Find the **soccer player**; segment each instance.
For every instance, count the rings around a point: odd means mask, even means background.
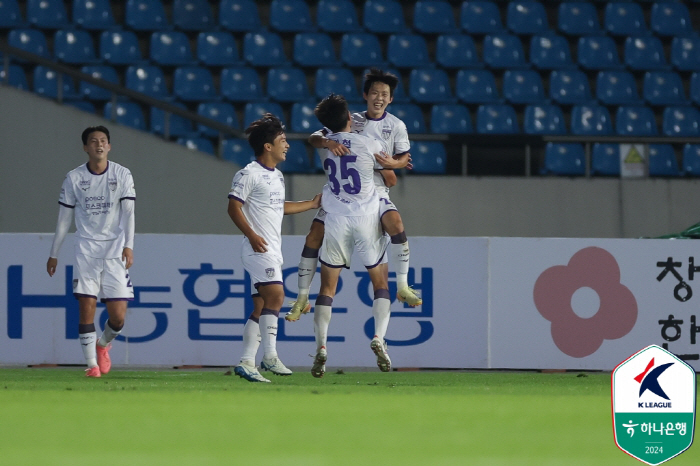
[[[135,202],[135,191],[133,177],[128,169],[107,159],[111,148],[109,130],[103,126],[87,127],[82,134],[83,150],[88,154],[88,162],[69,172],[64,180],[59,198],[59,214],[56,230],[47,265],[48,275],[53,276],[56,270],[60,248],[75,217],[75,263],[73,285],[73,292],[79,303],[79,339],[87,364],[86,377],[98,377],[109,372],[112,366],[109,351],[112,341],[123,329],[127,308],[127,301],[133,300],[134,293],[128,270],[133,265],[133,249],[135,226],[134,206]],[[105,303],[109,317],[101,337],[97,340],[94,322],[97,298]]]
[[[384,148],[379,140],[351,132],[352,124],[346,100],[341,96],[332,94],[320,102],[315,109],[315,114],[321,123],[332,132],[325,136],[330,140],[347,148],[349,153],[340,157],[328,149],[319,151],[328,180],[323,189],[322,205],[325,212],[325,229],[320,256],[321,266],[321,287],[315,303],[314,327],[317,349],[311,372],[314,377],[323,377],[327,358],[327,337],[333,302],[341,269],[349,268],[353,250],[357,252],[368,271],[374,290],[373,313],[375,320],[375,334],[370,345],[377,358],[378,367],[385,372],[390,371],[391,363],[384,339],[390,316],[390,300],[387,275],[387,264],[382,262],[388,242],[382,231],[378,214],[379,208],[379,198],[373,178],[376,166],[375,156]]]
[[[390,254],[392,266],[396,273],[398,299],[414,307],[422,304],[422,299],[408,285],[408,277],[410,254],[409,245],[400,214],[389,198],[389,188],[396,184],[397,178],[393,170],[410,166],[410,145],[405,124],[399,119],[385,110],[392,101],[394,91],[398,83],[398,78],[392,74],[373,68],[365,75],[363,95],[367,103],[367,111],[353,114],[351,118],[351,132],[369,136],[384,142],[392,157],[377,160],[381,165],[374,174],[374,183],[380,197],[380,218],[384,230],[391,238]],[[308,313],[310,309],[308,298],[310,286],[317,267],[319,250],[323,242],[325,214],[324,209],[320,209],[313,221],[302,252],[298,272],[299,294],[290,311],[284,318],[289,321],[297,321],[302,313]],[[350,153],[346,147],[327,137],[325,129],[315,132],[309,139],[309,143],[319,149],[327,149],[337,157]]]
[[[257,293],[253,295],[254,310],[246,322],[243,333],[243,354],[239,364],[234,369],[235,374],[251,382],[270,382],[256,369],[255,358],[261,340],[264,352],[260,367],[277,375],[292,375],[291,371],[279,359],[276,348],[278,318],[284,299],[282,272],[283,257],[281,247],[281,231],[283,215],[299,213],[320,207],[321,193],[310,200],[297,202],[285,201],[285,186],[283,174],[275,167],[285,160],[288,147],[284,127],[277,117],[268,113],[244,130],[257,158],[234,175],[229,195],[228,213],[233,222],[245,236],[241,253],[244,267],[250,275]]]

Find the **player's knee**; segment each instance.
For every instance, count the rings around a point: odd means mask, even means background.
[[[397,211],[386,213],[382,218],[382,225],[385,231],[391,236],[398,235],[396,234],[404,233],[404,226],[401,218]]]
[[[306,237],[305,244],[306,247],[314,249],[320,249],[323,241],[324,233],[324,229],[323,225],[319,222],[313,222],[310,230]]]

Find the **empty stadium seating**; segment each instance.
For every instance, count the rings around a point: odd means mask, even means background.
[[[583,148],[581,144],[573,143],[551,143],[546,144],[544,163],[542,174],[549,174],[573,176],[583,176],[586,170],[585,163],[585,156]]]

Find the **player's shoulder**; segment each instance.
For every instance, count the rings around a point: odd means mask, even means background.
[[[405,130],[406,126],[405,123],[399,118],[396,116],[388,112],[386,112],[386,117],[385,115],[386,120],[394,126],[397,127],[403,127]]]
[[[130,170],[126,167],[116,162],[110,160],[109,162],[109,166],[112,171],[118,176],[124,176],[131,175],[131,174]]]

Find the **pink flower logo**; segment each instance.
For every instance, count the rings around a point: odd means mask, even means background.
[[[551,332],[554,343],[561,351],[570,356],[580,358],[588,356],[597,351],[604,341],[621,338],[630,332],[636,323],[638,310],[635,297],[627,287],[620,283],[620,268],[614,257],[606,250],[596,247],[587,247],[574,254],[567,265],[561,265],[550,267],[539,276],[535,284],[533,293],[535,305],[542,316],[551,322]],[[588,318],[582,318],[575,313],[571,304],[573,294],[582,287],[589,287],[597,293],[600,301],[600,306],[596,314]]]

